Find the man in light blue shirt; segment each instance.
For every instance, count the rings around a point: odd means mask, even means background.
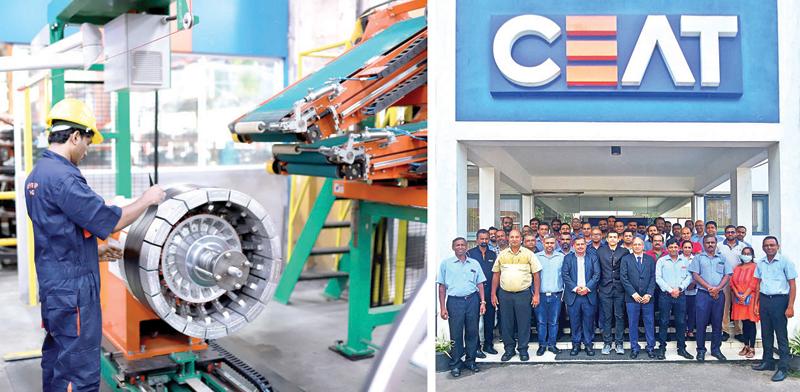
[[[695,233],[692,235],[691,240],[692,242],[701,243],[703,242],[703,238],[705,235],[705,225],[703,220],[698,219],[695,223],[694,225],[695,229]]]
[[[543,240],[549,233],[550,227],[547,223],[541,222],[537,228],[536,249],[536,253],[544,251],[544,245]]]
[[[686,297],[684,292],[691,282],[692,277],[688,270],[690,261],[683,256],[679,254],[679,247],[677,241],[671,241],[667,247],[668,254],[657,260],[655,272],[656,282],[660,289],[659,302],[660,317],[659,324],[659,347],[658,359],[665,359],[667,333],[671,314],[675,316],[675,323],[678,354],[687,359],[695,358],[686,351],[685,334],[686,306]]]
[[[759,284],[760,293],[755,307],[757,311],[756,315],[760,316],[762,341],[764,352],[762,363],[753,367],[754,371],[775,370],[773,355],[773,338],[777,337],[780,357],[778,369],[771,379],[776,382],[784,380],[788,372],[790,353],[789,349],[787,324],[788,318],[794,317],[794,303],[796,295],[796,282],[797,274],[794,264],[784,256],[779,253],[780,246],[776,237],[768,236],[763,240],[762,248],[767,256],[758,260],[754,275]]]
[[[704,362],[706,350],[705,342],[706,336],[705,326],[710,323],[712,327],[711,348],[711,355],[723,362],[727,358],[720,352],[722,320],[725,301],[723,290],[728,283],[733,272],[733,268],[717,251],[717,243],[716,236],[708,233],[703,239],[704,252],[695,256],[688,269],[693,275],[699,289],[696,300],[697,346],[697,358],[698,362]]]
[[[659,234],[658,229],[655,225],[649,225],[646,230],[647,236],[644,240],[644,250],[647,251],[651,250],[653,248],[652,244],[653,240],[653,237],[658,234]]]
[[[717,225],[715,221],[708,221],[705,226],[706,234],[707,235],[713,235],[716,237],[718,245],[722,243],[725,239],[725,237],[717,233]]]
[[[539,348],[536,352],[537,356],[542,356],[546,350],[557,355],[560,351],[556,346],[556,342],[561,305],[561,300],[564,286],[561,271],[564,258],[564,254],[556,251],[556,238],[548,234],[544,239],[544,251],[535,254],[540,262],[542,269],[540,274],[541,278],[540,290],[542,299],[539,305],[535,308],[538,324],[537,328]]]
[[[742,226],[741,225],[736,227],[736,231],[737,235],[736,236],[739,241],[744,243],[747,247],[751,247],[751,246],[745,239],[747,235],[747,228],[744,226]]]
[[[440,315],[444,320],[448,320],[450,337],[454,343],[451,353],[450,369],[453,377],[460,377],[462,365],[474,372],[480,371],[475,362],[479,340],[479,317],[485,313],[486,306],[483,287],[486,278],[478,261],[466,256],[467,250],[467,240],[460,236],[452,241],[452,246],[455,256],[442,261],[437,279],[439,290]],[[466,354],[464,363],[460,358]]]

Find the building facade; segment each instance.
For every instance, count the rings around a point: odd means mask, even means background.
[[[432,260],[441,260],[451,254],[450,239],[468,235],[469,228],[499,225],[501,194],[519,195],[519,220],[523,222],[554,205],[558,198],[585,200],[586,206],[560,207],[576,215],[625,214],[700,219],[706,218],[705,206],[718,194],[729,194],[730,223],[748,227],[749,239],[757,249],[765,233],[780,238],[782,254],[800,260],[800,203],[797,180],[800,170],[800,84],[800,54],[797,49],[800,39],[795,21],[800,20],[800,4],[793,1],[622,1],[588,2],[582,1],[488,2],[448,0],[430,3],[431,126],[434,150],[431,169],[429,232]]]

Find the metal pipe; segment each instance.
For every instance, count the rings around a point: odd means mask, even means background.
[[[96,62],[102,53],[102,36],[98,27],[84,22],[81,26],[80,32],[65,38],[46,47],[37,53],[27,56],[8,56],[0,57],[0,71],[10,71],[27,70],[81,68],[86,69]],[[71,51],[80,46],[81,51]]]
[[[159,181],[158,177],[159,159],[159,131],[158,127],[159,109],[159,99],[158,90],[155,90],[154,115],[154,181],[157,185]]]
[[[272,156],[281,155],[300,155],[300,149],[298,145],[294,144],[276,144],[272,146]]]
[[[28,263],[28,302],[29,306],[35,306],[38,301],[38,280],[36,274],[34,254],[35,256],[33,227],[30,218],[26,216],[25,219],[27,227],[27,239],[26,243],[27,247]],[[30,99],[30,89],[26,89],[24,94],[25,98],[25,124],[23,137],[25,173],[29,175],[33,167],[32,130],[32,113]]]

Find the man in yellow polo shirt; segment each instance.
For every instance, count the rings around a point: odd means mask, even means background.
[[[508,235],[509,247],[500,253],[492,269],[492,304],[495,308],[500,307],[501,323],[501,334],[504,345],[504,352],[500,361],[508,361],[515,355],[513,333],[516,328],[518,338],[517,349],[521,362],[529,359],[528,348],[530,333],[532,307],[538,306],[539,302],[541,264],[533,252],[521,246],[522,237],[519,230],[511,230]]]

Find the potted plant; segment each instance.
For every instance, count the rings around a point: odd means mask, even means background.
[[[792,370],[796,371],[800,371],[800,331],[799,329],[793,338],[789,340],[789,345],[790,353],[792,357],[789,365]]]
[[[445,372],[449,370],[449,363],[451,358],[450,353],[452,349],[453,345],[453,341],[446,339],[443,337],[437,337],[435,343],[436,358],[435,365],[436,372]]]

